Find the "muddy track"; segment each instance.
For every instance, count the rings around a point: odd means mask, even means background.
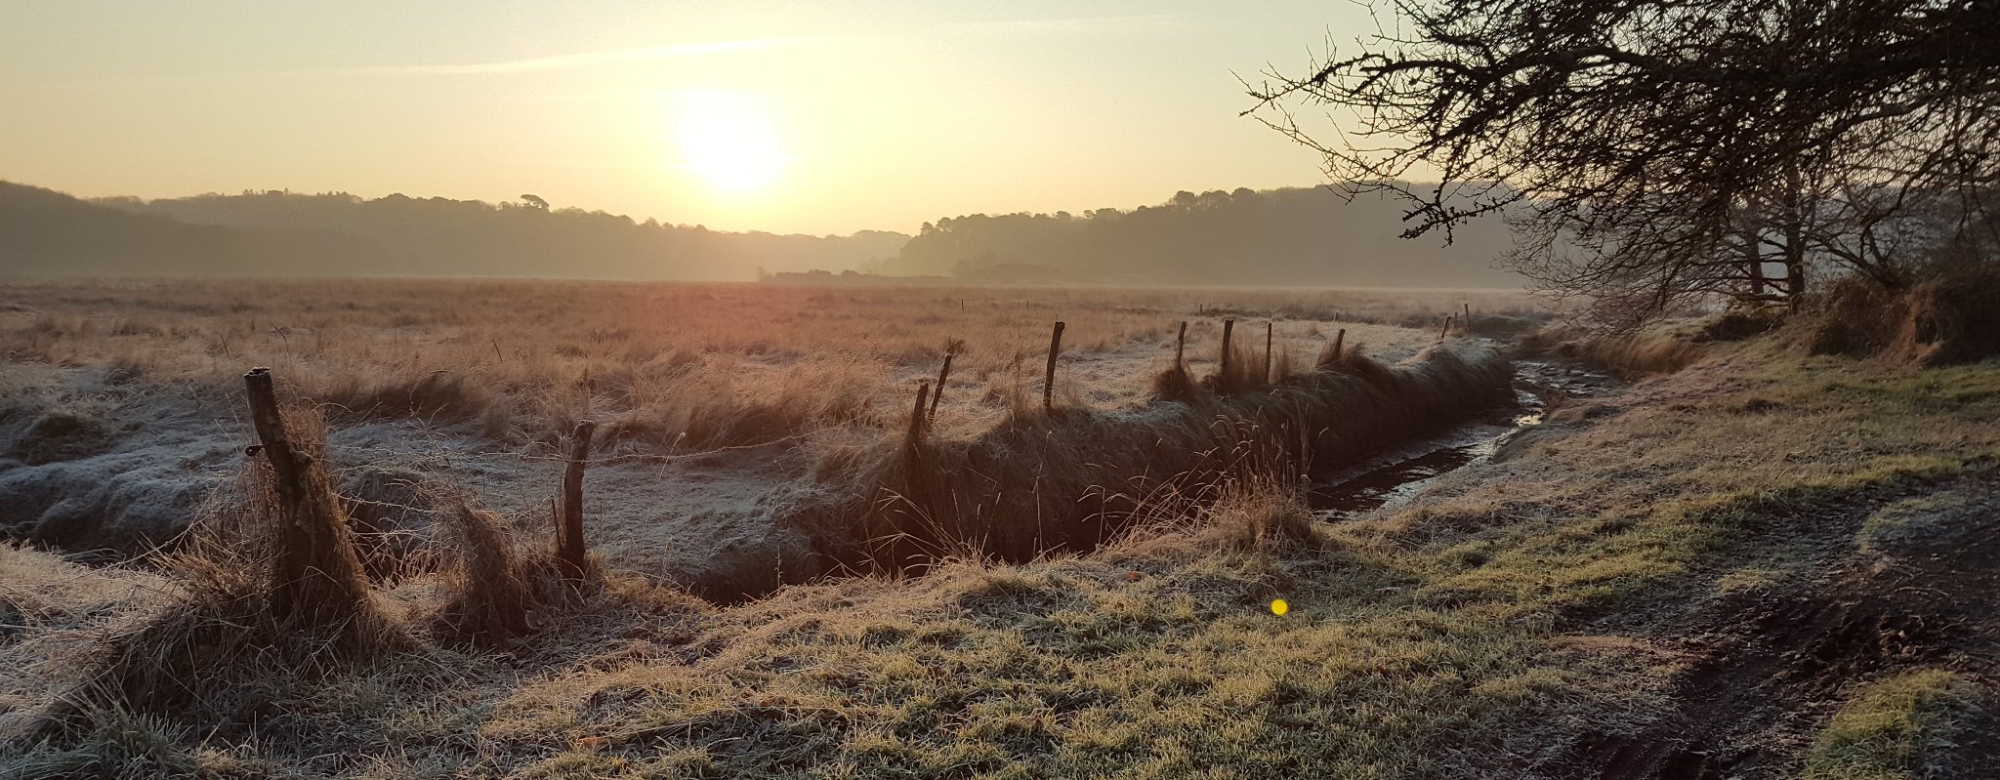
[[[1644,780],[1788,777],[1820,728],[1855,685],[1892,672],[1923,666],[1950,668],[1982,684],[1991,693],[2000,658],[2000,544],[2000,490],[1993,491],[1952,530],[1888,560],[1838,559],[1805,588],[1720,600],[1713,608],[1661,633],[1687,638],[1666,640],[1692,661],[1672,685],[1677,712],[1643,731],[1630,734],[1594,733],[1581,735],[1549,777]],[[1999,737],[1970,730],[1953,759],[1958,765],[1992,767],[1976,756],[2000,754]],[[1852,529],[1860,520],[1818,517],[1835,528]],[[1863,516],[1880,501],[1869,501],[1849,508]]]

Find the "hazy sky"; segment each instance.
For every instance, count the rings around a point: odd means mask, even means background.
[[[728,229],[843,233],[866,228],[913,231],[924,221],[958,213],[1072,210],[1160,202],[1176,191],[1313,184],[1321,181],[1315,156],[1238,113],[1250,103],[1232,71],[1253,78],[1270,63],[1296,72],[1329,35],[1345,44],[1365,28],[1364,11],[1345,2],[813,2],[610,2],[213,0],[172,2],[8,2],[0,34],[0,177],[90,196],[125,194],[156,197],[250,189],[343,190],[370,197],[396,192],[498,201],[533,192],[555,204]]]

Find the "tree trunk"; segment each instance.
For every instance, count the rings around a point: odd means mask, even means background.
[[[1801,176],[1796,166],[1787,166],[1786,181],[1782,197],[1784,248],[1784,264],[1786,272],[1787,304],[1796,309],[1806,292],[1806,263],[1804,241],[1804,226],[1803,185]]]

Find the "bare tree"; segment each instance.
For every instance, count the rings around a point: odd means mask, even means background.
[[[1718,293],[1755,300],[1798,299],[1817,265],[1835,265],[1892,288],[1905,283],[1926,231],[1916,224],[1954,213],[1961,228],[1987,224],[2000,147],[2000,0],[1388,0],[1377,8],[1378,30],[1347,57],[1332,50],[1303,77],[1268,73],[1249,112],[1323,154],[1329,175],[1351,192],[1391,190],[1408,200],[1406,237],[1450,229],[1470,218],[1506,213],[1522,236],[1509,262],[1547,290],[1591,295],[1630,323],[1655,315],[1680,300]],[[1300,104],[1345,112],[1330,143],[1302,126],[1292,112]],[[1415,177],[1439,182],[1419,187],[1402,183]]]

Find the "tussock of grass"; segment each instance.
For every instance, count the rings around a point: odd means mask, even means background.
[[[261,457],[248,458],[236,478],[210,497],[184,543],[157,563],[179,586],[180,595],[151,617],[119,628],[103,642],[101,657],[76,697],[84,712],[104,707],[144,714],[254,705],[231,695],[241,693],[233,677],[246,668],[286,668],[305,675],[323,672],[332,664],[401,644],[405,629],[380,611],[349,540],[347,517],[330,488],[324,465],[324,425],[316,411],[292,408],[283,413],[291,447],[301,460],[303,494],[295,509],[283,509],[269,464]],[[302,539],[312,539],[311,549],[297,549]],[[318,534],[299,530],[316,526]]]
[[[496,402],[479,384],[447,370],[433,370],[420,373],[383,376],[348,374],[333,378],[310,374],[306,377],[320,377],[300,390],[303,395],[338,410],[346,418],[359,419],[413,417],[450,422],[459,422],[479,418]]]
[[[437,620],[447,638],[478,643],[494,643],[528,634],[543,622],[538,610],[551,601],[557,601],[555,567],[550,555],[530,556],[497,515],[460,503],[444,517],[450,530],[453,564],[444,576],[448,595],[438,611]]]
[[[103,419],[77,410],[54,410],[33,419],[5,451],[6,456],[31,465],[76,459],[100,453],[110,448],[114,440],[113,432]]]
[[[1840,708],[1821,733],[1808,758],[1802,777],[1806,780],[1903,780],[1926,776],[1925,766],[1941,748],[1949,746],[1965,714],[1975,706],[1976,690],[1972,684],[1949,671],[1928,669],[1905,672],[1870,684]]]
[[[343,476],[339,496],[357,554],[370,579],[377,582],[391,582],[404,577],[435,570],[435,527],[445,508],[435,506],[438,489],[426,475],[410,469],[365,467],[352,470]]]
[[[1565,327],[1541,329],[1520,339],[1514,347],[1515,356],[1526,358],[1554,358],[1576,362],[1627,380],[1680,371],[1700,359],[1705,350],[1703,345],[1695,343],[1690,334],[1674,331],[1653,331],[1624,335],[1595,335],[1582,333]]]
[[[1814,354],[1834,354],[1858,357],[1876,356],[1893,363],[1921,366],[1938,366],[1967,363],[2000,354],[2000,311],[1992,303],[2000,297],[2000,271],[1986,263],[1935,268],[1906,290],[1892,291],[1858,278],[1841,278],[1810,300],[1805,311],[1789,329],[1791,342],[1801,344]]]
[[[1319,549],[1328,542],[1317,526],[1297,483],[1268,475],[1247,480],[1231,479],[1209,490],[1215,497],[1212,502],[1175,502],[1141,513],[1141,519],[1123,529],[1120,537],[1108,543],[1104,549],[1115,559],[1141,558],[1154,554],[1164,554],[1188,544],[1195,550],[1267,553],[1285,553]]]

